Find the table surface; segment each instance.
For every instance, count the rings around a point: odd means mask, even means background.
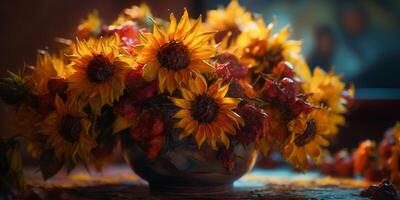
[[[162,199],[227,199],[231,200],[240,199],[343,199],[366,199],[359,196],[360,191],[364,188],[368,187],[369,183],[361,180],[349,179],[341,179],[323,176],[316,172],[309,172],[304,174],[292,171],[287,168],[281,168],[269,170],[256,169],[241,178],[235,182],[233,191],[227,193],[208,195],[171,196],[151,194],[146,182],[133,173],[129,167],[121,165],[122,166],[111,166],[107,167],[101,172],[88,172],[84,169],[79,168],[68,175],[64,174],[59,174],[55,177],[46,181],[42,180],[37,170],[26,170],[27,183],[35,186],[34,191],[47,199],[149,199],[153,200]]]

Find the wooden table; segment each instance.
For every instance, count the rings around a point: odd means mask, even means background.
[[[204,195],[176,196],[168,196],[156,194],[151,194],[147,186],[147,183],[134,174],[128,166],[112,166],[106,167],[102,173],[92,172],[89,174],[83,169],[78,169],[74,171],[68,176],[61,174],[45,182],[40,178],[40,174],[36,173],[32,170],[27,170],[28,183],[35,186],[34,190],[46,199],[116,199],[164,199],[168,200],[173,199],[225,199],[229,200],[242,199],[350,199],[364,199],[359,196],[360,191],[370,184],[361,180],[347,179],[340,179],[322,176],[316,172],[311,172],[304,174],[294,172],[286,168],[282,168],[271,170],[266,170],[256,169],[243,177],[235,183],[234,190],[228,193]]]

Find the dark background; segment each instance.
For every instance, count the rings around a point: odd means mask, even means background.
[[[336,73],[341,74],[346,82],[355,83],[357,88],[355,105],[348,116],[348,123],[342,130],[332,148],[334,150],[344,147],[352,147],[361,140],[367,138],[380,139],[384,131],[396,121],[400,119],[400,57],[400,1],[392,0],[368,1],[357,1],[275,0],[250,0],[239,2],[251,11],[261,13],[268,23],[276,16],[278,20],[276,31],[290,23],[293,31],[292,38],[304,40],[303,51],[305,56],[312,67],[318,65],[327,70],[333,69]],[[85,18],[90,11],[96,8],[105,23],[111,23],[123,9],[135,4],[137,5],[142,1],[128,0],[37,0],[33,1],[23,0],[2,0],[0,4],[0,21],[1,25],[0,40],[0,75],[4,75],[7,70],[16,71],[26,64],[34,65],[37,49],[48,49],[55,52],[57,45],[53,40],[57,37],[73,38],[73,34],[81,19]],[[152,9],[153,14],[158,17],[166,18],[171,11],[181,15],[184,6],[190,11],[192,17],[196,17],[201,13],[204,17],[206,9],[215,9],[219,5],[226,6],[230,0],[151,0],[146,2]],[[7,132],[4,119],[8,117],[7,110],[2,104],[0,108],[1,116],[0,131]]]

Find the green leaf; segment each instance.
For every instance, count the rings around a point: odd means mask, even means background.
[[[41,172],[42,172],[43,179],[46,180],[52,177],[58,173],[58,171],[60,171],[63,166],[63,164],[64,162],[58,159],[57,158],[55,154],[54,149],[50,149],[52,150],[47,150],[43,152],[40,158],[40,162],[39,163]]]
[[[13,76],[17,75],[13,75],[12,73],[13,77],[9,77],[0,79],[0,95],[4,102],[10,105],[18,105],[23,102],[25,98],[28,93],[28,89],[25,86],[23,82],[22,82]]]

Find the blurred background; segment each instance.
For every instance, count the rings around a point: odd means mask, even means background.
[[[384,131],[400,118],[400,38],[400,1],[396,0],[364,1],[354,1],[328,0],[324,1],[308,0],[248,0],[239,2],[249,10],[260,14],[270,23],[275,17],[277,21],[277,30],[290,24],[293,32],[292,39],[303,39],[303,53],[311,67],[319,66],[326,70],[331,70],[342,75],[344,82],[353,83],[357,86],[355,104],[348,116],[348,122],[342,130],[332,148],[333,152],[343,147],[354,147],[363,139],[368,138],[381,139]],[[43,49],[56,50],[57,44],[53,41],[57,37],[72,38],[78,24],[92,9],[97,9],[105,23],[111,23],[123,9],[145,1],[152,9],[153,14],[158,17],[167,17],[170,11],[181,14],[184,6],[190,11],[192,17],[196,17],[200,14],[205,15],[205,11],[220,6],[226,6],[230,0],[156,0],[146,1],[124,0],[58,0],[38,0],[32,1],[20,0],[0,1],[0,21],[2,28],[0,35],[0,74],[4,76],[7,70],[15,71],[27,64],[34,65],[37,49]],[[5,131],[3,120],[1,120],[0,131]],[[6,118],[7,114],[3,114],[2,119]]]

